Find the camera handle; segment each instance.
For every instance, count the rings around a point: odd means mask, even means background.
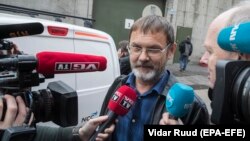
[[[17,141],[15,140],[22,141],[32,141],[34,138],[36,134],[36,129],[34,127],[24,126],[19,126],[15,127],[11,127],[6,129],[3,134],[1,141]]]

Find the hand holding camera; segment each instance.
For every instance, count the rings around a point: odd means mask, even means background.
[[[0,119],[1,117],[0,125],[0,129],[4,129],[8,128],[12,126],[20,126],[24,123],[28,112],[24,102],[20,96],[15,97],[7,94],[0,98]],[[4,101],[6,102],[6,110],[4,114],[4,107],[5,109],[4,104],[5,106]],[[15,116],[16,115],[18,116]]]

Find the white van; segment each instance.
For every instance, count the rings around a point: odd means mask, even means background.
[[[11,40],[18,46],[20,50],[27,54],[34,55],[39,52],[46,51],[54,51],[74,53],[78,53],[94,55],[98,55],[106,57],[107,61],[107,67],[105,71],[91,72],[82,73],[60,74],[56,74],[53,79],[46,79],[45,83],[41,83],[38,87],[33,87],[33,90],[43,89],[47,87],[48,83],[53,81],[60,80],[64,82],[71,87],[77,91],[78,97],[78,123],[83,122],[93,117],[97,117],[99,115],[100,109],[106,93],[115,78],[120,75],[120,71],[118,58],[116,48],[113,40],[111,36],[104,32],[92,29],[64,23],[29,17],[6,14],[0,13],[0,25],[9,24],[25,23],[36,22],[40,22],[44,26],[44,30],[42,34],[37,35],[13,38],[9,38],[6,40]]]

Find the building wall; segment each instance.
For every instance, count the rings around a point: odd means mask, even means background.
[[[0,4],[3,4],[15,6],[32,9],[44,11],[48,12],[52,12],[56,13],[63,14],[80,17],[87,18],[92,18],[92,14],[93,0],[0,0]],[[63,22],[75,24],[83,26],[84,21],[80,19],[76,19],[67,17],[68,18],[62,19]],[[49,19],[50,20],[55,20],[55,18],[50,16],[39,15],[37,16],[34,17]],[[22,15],[24,14],[20,13],[18,14]]]
[[[191,39],[192,37],[192,41],[194,48],[192,56],[190,58],[192,62],[198,62],[204,51],[203,42],[205,38],[208,26],[216,16],[220,14],[222,12],[230,8],[242,0],[168,0],[166,3],[165,17],[167,17],[174,27],[176,32],[177,25],[178,26],[188,27],[193,29]]]
[[[192,40],[194,47],[193,56],[190,58],[192,62],[198,62],[204,51],[203,43],[206,33],[208,26],[214,18],[222,12],[230,8],[242,0],[167,0],[164,15],[173,25],[176,31],[177,26],[189,27],[193,29],[192,34]],[[0,0],[0,4],[5,4],[27,8],[46,11],[51,12],[70,15],[87,18],[93,18],[93,13],[96,11],[93,11],[93,0],[32,0]],[[61,19],[63,22],[75,24],[83,26],[84,21],[82,20],[70,18]],[[38,16],[39,17],[47,19],[54,20],[54,17],[44,16]],[[116,30],[119,31],[119,29]]]
[[[93,17],[96,21],[94,24],[94,28],[101,30],[110,34],[113,38],[117,46],[119,42],[119,41],[124,40],[129,40],[128,39],[130,28],[134,22],[135,21],[139,18],[143,16],[148,15],[153,13],[162,16],[163,13],[165,9],[165,0],[158,0],[154,1],[150,0],[95,0],[94,3],[93,8],[94,14],[93,12]],[[152,10],[153,7],[156,10]],[[158,11],[159,13],[156,12]]]

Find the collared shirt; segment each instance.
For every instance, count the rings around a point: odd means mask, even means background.
[[[166,70],[161,78],[151,89],[146,92],[142,94],[141,94],[136,90],[135,83],[135,77],[133,73],[130,73],[127,82],[126,80],[126,85],[128,85],[135,90],[138,97],[137,100],[133,106],[130,110],[126,115],[122,117],[118,117],[118,122],[116,125],[115,130],[113,136],[115,141],[143,141],[143,137],[144,127],[145,124],[149,124],[152,111],[156,103],[157,96],[162,93],[168,80],[169,75]]]

